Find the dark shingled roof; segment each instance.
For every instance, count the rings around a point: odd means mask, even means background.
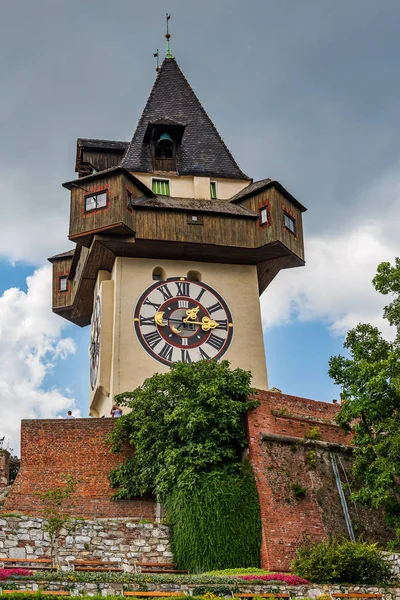
[[[141,192],[149,196],[149,197],[153,197],[154,193],[143,183],[136,177],[126,169],[120,166],[114,166],[109,168],[71,181],[65,182],[61,185],[65,188],[70,190],[74,187],[83,187],[84,184],[90,182],[106,177],[110,175],[115,175],[119,173],[122,173],[129,179],[139,188]]]
[[[53,262],[56,260],[61,260],[67,258],[71,258],[73,257],[75,252],[75,248],[70,250],[53,256],[49,258],[48,259],[49,262]]]
[[[235,203],[239,202],[244,199],[255,194],[260,191],[269,187],[275,187],[287,198],[297,207],[299,208],[301,212],[305,212],[307,209],[293,196],[277,181],[267,178],[252,183],[240,191],[230,199],[230,203]]]
[[[258,214],[247,208],[232,204],[228,201],[185,198],[179,198],[164,196],[157,196],[154,198],[147,198],[145,197],[133,200],[131,203],[134,208],[142,208],[173,210],[195,212],[203,212],[221,214],[249,218],[258,218]]]
[[[123,141],[105,140],[100,139],[78,138],[77,143],[78,147],[89,148],[113,151],[113,150],[120,151],[125,151],[130,142]]]
[[[132,171],[141,172],[153,172],[150,144],[142,143],[149,123],[159,123],[171,121],[186,124],[181,144],[178,148],[177,157],[177,172],[181,175],[194,175],[251,180],[241,170],[226,146],[212,122],[203,108],[191,87],[174,59],[166,58],[163,62],[131,142],[121,162],[121,166]]]

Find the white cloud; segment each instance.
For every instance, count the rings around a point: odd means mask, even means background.
[[[387,324],[382,318],[382,308],[389,300],[375,291],[371,282],[376,272],[377,265],[383,261],[392,261],[398,251],[395,244],[388,240],[383,234],[382,228],[375,226],[361,226],[352,232],[324,237],[312,236],[307,245],[307,262],[306,267],[282,271],[263,295],[261,300],[263,321],[268,327],[295,321],[325,321],[332,334],[342,335],[360,322],[369,322],[388,332]]]
[[[51,285],[51,267],[47,266],[37,269],[27,280],[27,292],[15,288],[7,289],[0,298],[0,412],[1,416],[0,435],[5,435],[14,449],[18,447],[20,420],[34,418],[55,418],[61,412],[74,408],[75,401],[66,390],[55,389],[44,389],[45,378],[53,369],[58,359],[63,360],[75,352],[75,344],[71,338],[62,338],[63,320],[50,311]],[[78,417],[79,411],[73,410]]]

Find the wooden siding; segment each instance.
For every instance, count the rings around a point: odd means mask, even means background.
[[[123,175],[119,174],[106,177],[102,177],[97,180],[91,182],[87,182],[82,186],[84,189],[74,187],[71,191],[70,222],[69,235],[71,239],[77,239],[89,233],[93,234],[97,232],[120,227],[121,225],[133,232],[135,219],[133,211],[129,211],[127,206],[128,194],[128,188],[134,198],[142,195],[137,187]],[[85,212],[85,199],[88,195],[107,190],[107,206],[89,212]],[[90,237],[84,240],[85,245],[90,245]],[[125,228],[125,235],[128,231]]]
[[[93,149],[83,149],[81,157],[79,173],[87,174],[87,170],[86,165],[89,165],[97,171],[101,171],[110,168],[119,164],[124,153],[124,150],[118,151],[96,151]]]
[[[152,210],[138,209],[136,213],[136,238],[163,241],[172,241],[203,244],[211,244],[228,246],[253,247],[254,243],[254,232],[255,222],[249,219],[243,219],[228,216],[211,214],[203,214],[203,225],[188,223],[188,212],[168,211],[160,209]],[[202,249],[199,248],[199,255]]]
[[[53,308],[57,308],[71,305],[73,293],[72,284],[72,280],[67,280],[67,291],[63,292],[59,292],[59,283],[60,277],[68,277],[72,261],[72,257],[56,260],[53,263],[53,271],[52,294],[52,302]]]
[[[302,220],[302,213],[294,204],[273,187],[270,187],[244,200],[239,204],[257,212],[263,207],[268,207],[270,218],[270,224],[262,227],[259,220],[257,224],[258,232],[256,246],[261,246],[272,241],[280,241],[292,252],[302,260],[304,260],[304,244]],[[289,232],[284,226],[283,219],[285,210],[296,220],[296,236]]]

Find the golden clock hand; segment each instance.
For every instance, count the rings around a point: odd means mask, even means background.
[[[163,323],[163,318],[164,312],[162,311],[160,311],[155,314],[154,319],[156,324],[162,327],[166,324]]]
[[[218,323],[210,318],[205,316],[206,317],[203,317],[201,322],[197,321],[190,321],[187,319],[183,319],[184,323],[189,324],[197,325],[201,325],[202,329],[205,331],[218,327]]]
[[[196,319],[198,311],[199,311],[200,307],[198,305],[197,307],[190,309],[186,310],[186,315],[188,316],[184,319],[182,320],[185,322],[189,322],[187,321]]]

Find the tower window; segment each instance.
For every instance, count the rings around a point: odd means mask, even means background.
[[[68,277],[66,276],[60,276],[59,279],[59,292],[66,292],[68,289]]]
[[[188,216],[188,224],[199,225],[203,225],[203,215],[195,214],[191,214],[189,215]]]
[[[296,220],[289,214],[285,211],[284,212],[284,227],[291,233],[295,235],[296,235]]]
[[[163,179],[153,179],[152,182],[152,192],[158,195],[164,195],[169,196],[170,194],[170,184],[169,180]]]
[[[107,205],[107,191],[102,191],[95,194],[92,194],[85,197],[85,212],[90,212],[97,209],[101,208],[105,208]]]
[[[268,223],[268,208],[266,207],[261,209],[260,210],[260,224],[263,225],[269,224]]]
[[[163,268],[161,267],[155,267],[152,273],[152,279],[155,281],[165,281],[166,279],[166,274]]]
[[[217,183],[215,182],[210,182],[210,195],[211,199],[217,199]]]

